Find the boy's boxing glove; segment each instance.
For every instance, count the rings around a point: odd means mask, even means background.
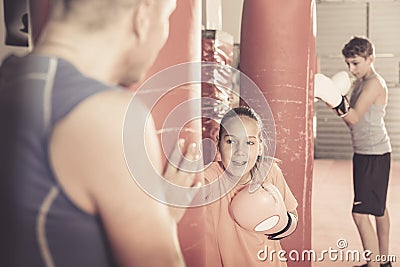
[[[322,100],[332,107],[338,115],[342,117],[346,116],[349,109],[349,104],[347,98],[340,93],[335,84],[330,78],[322,74],[318,73],[315,74],[314,87],[314,97]]]

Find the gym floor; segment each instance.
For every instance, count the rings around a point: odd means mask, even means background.
[[[334,249],[339,250],[337,243],[345,244],[346,248],[342,249],[343,252],[354,250],[363,251],[361,242],[358,233],[351,216],[352,201],[353,197],[352,184],[352,171],[351,160],[334,160],[316,159],[314,164],[313,191],[312,203],[313,207],[312,220],[313,229],[312,230],[312,247],[318,256],[324,250]],[[390,255],[395,255],[397,262],[400,262],[400,221],[400,202],[400,162],[396,161],[392,161],[387,202],[391,224],[390,245]],[[352,262],[346,261],[345,255],[343,261],[337,260],[330,260],[328,254],[323,261],[313,263],[313,267],[325,267],[354,266],[361,265],[365,262]],[[398,263],[394,263],[393,266],[400,266]]]

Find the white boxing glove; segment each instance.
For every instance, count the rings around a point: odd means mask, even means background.
[[[342,100],[342,96],[331,79],[323,74],[319,73],[317,73],[316,75],[315,73],[314,86],[314,97],[315,97],[322,100],[327,103],[333,107],[334,107],[338,106],[341,102]]]
[[[337,89],[340,93],[342,96],[347,95],[351,87],[352,83],[350,78],[347,72],[345,71],[341,71],[333,75],[331,79]]]
[[[269,239],[277,240],[287,236],[294,232],[297,226],[297,218],[292,214],[287,212],[282,196],[277,188],[270,183],[265,183],[251,194],[246,186],[238,192],[231,201],[230,206],[230,211],[233,218],[238,225],[247,230],[256,232],[267,235]]]
[[[318,73],[315,74],[314,87],[314,97],[322,100],[331,106],[332,106],[335,111],[338,115],[342,117],[346,116],[349,109],[349,104],[347,99],[341,94],[333,81],[328,77],[322,74]]]

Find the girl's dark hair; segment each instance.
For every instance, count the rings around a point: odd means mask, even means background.
[[[219,140],[221,139],[223,131],[223,127],[229,119],[230,119],[237,116],[242,116],[250,118],[255,120],[256,121],[260,131],[261,130],[263,129],[263,123],[260,116],[252,109],[248,107],[244,106],[240,106],[232,109],[227,112],[223,117],[220,123],[221,126],[219,132]]]
[[[354,36],[344,47],[342,50],[342,53],[345,58],[352,58],[356,56],[360,56],[366,59],[369,55],[374,55],[375,51],[373,43],[367,38],[365,37],[360,37]]]
[[[256,121],[259,131],[259,136],[261,143],[263,147],[263,152],[257,159],[255,166],[250,170],[251,177],[254,177],[254,174],[260,166],[261,162],[265,160],[266,156],[266,151],[268,151],[267,140],[263,122],[260,116],[252,109],[246,106],[240,106],[231,109],[224,115],[220,123],[220,127],[217,141],[219,146],[222,138],[222,134],[226,131],[224,125],[231,119],[238,116],[241,117],[247,117]]]

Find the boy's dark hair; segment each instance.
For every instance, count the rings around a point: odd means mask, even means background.
[[[366,59],[368,57],[375,54],[375,49],[373,44],[368,38],[364,37],[360,37],[354,36],[344,47],[342,50],[342,53],[345,58],[352,58],[358,56],[360,56]]]

